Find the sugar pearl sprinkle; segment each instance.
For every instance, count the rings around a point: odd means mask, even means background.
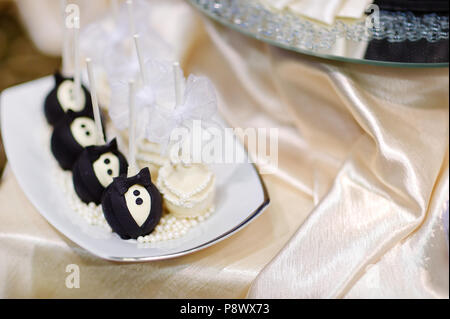
[[[101,205],[98,206],[93,203],[86,204],[79,199],[75,192],[73,185],[71,172],[62,171],[62,170],[56,167],[55,173],[57,179],[62,189],[65,194],[69,204],[70,208],[82,217],[89,225],[102,227],[107,230],[112,231],[103,214]]]
[[[160,222],[151,234],[144,236],[137,237],[137,243],[151,243],[167,241],[179,238],[187,234],[190,229],[198,225],[209,218],[214,211],[214,207],[211,207],[205,214],[200,216],[187,218],[178,218],[169,213],[164,212]],[[75,192],[73,185],[71,173],[57,168],[55,170],[55,176],[62,189],[65,194],[71,209],[81,216],[89,225],[102,227],[106,230],[112,231],[103,214],[101,205],[96,205],[93,203],[86,204],[79,199]]]
[[[165,213],[161,219],[159,224],[151,234],[144,236],[137,237],[137,241],[140,243],[152,243],[160,241],[165,241],[179,238],[183,236],[192,228],[198,225],[202,222],[209,218],[214,210],[214,208],[212,208],[202,216],[187,218],[177,218],[169,213]]]

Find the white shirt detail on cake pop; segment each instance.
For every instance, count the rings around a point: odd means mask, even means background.
[[[96,133],[96,126],[94,120],[90,118],[86,117],[77,117],[72,123],[70,127],[73,136],[77,143],[84,147],[95,145],[97,140]]]
[[[128,210],[133,218],[136,222],[139,227],[141,227],[147,219],[150,213],[151,209],[151,197],[147,190],[141,185],[135,184],[129,188],[125,194],[126,203]]]
[[[93,168],[95,175],[100,183],[105,188],[112,183],[114,177],[118,177],[120,168],[119,158],[114,154],[110,152],[101,155],[93,164]]]
[[[59,86],[57,90],[57,98],[64,112],[67,112],[69,109],[75,111],[73,112],[78,112],[84,109],[85,105],[85,95],[82,89],[80,91],[80,104],[76,104],[75,86],[73,80],[64,80]]]

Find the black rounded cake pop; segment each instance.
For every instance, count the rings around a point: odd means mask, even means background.
[[[92,146],[86,147],[76,161],[72,169],[74,189],[81,200],[86,203],[94,202],[96,205],[100,204],[103,193],[105,189],[113,180],[113,178],[127,173],[128,162],[122,153],[118,149],[116,139],[114,139],[108,144],[97,146]]]
[[[70,110],[69,110],[59,122],[55,125],[51,139],[51,151],[61,167],[65,170],[71,170],[75,162],[85,147],[95,145],[97,141],[97,132],[94,120],[87,111],[76,113]]]
[[[49,124],[54,125],[59,122],[68,110],[72,110],[74,112],[86,112],[92,116],[93,114],[92,103],[90,94],[86,87],[82,86],[81,98],[80,105],[77,105],[75,97],[75,88],[73,78],[68,78],[64,77],[59,73],[54,74],[55,86],[49,93],[46,98],[44,104],[44,113]]]
[[[115,232],[123,239],[136,239],[140,236],[144,236],[150,234],[160,221],[162,214],[162,198],[160,193],[156,187],[151,181],[150,170],[146,167],[135,176],[127,178],[125,174],[114,179],[113,183],[108,186],[103,194],[102,201],[102,207],[105,218],[112,229]]]

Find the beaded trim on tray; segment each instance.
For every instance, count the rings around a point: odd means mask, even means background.
[[[313,23],[307,19],[288,11],[274,12],[267,8],[258,0],[189,0],[195,5],[217,19],[227,24],[234,25],[247,33],[251,33],[257,37],[262,38],[292,47],[314,51],[331,49],[339,38],[343,38],[357,42],[362,42],[374,39],[380,40],[385,39],[390,42],[417,41],[423,38],[432,43],[449,38],[449,16],[440,16],[436,14],[426,14],[422,16],[417,16],[410,12],[400,12],[380,11],[380,24],[376,27],[366,28],[365,18],[351,23],[338,19],[333,26],[327,27]]]

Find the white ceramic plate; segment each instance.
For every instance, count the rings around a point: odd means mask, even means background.
[[[264,185],[254,166],[248,163],[215,165],[212,168],[216,175],[217,187],[216,210],[208,219],[190,230],[186,235],[178,239],[144,245],[140,245],[135,241],[121,240],[116,234],[106,232],[99,227],[91,226],[69,207],[65,195],[55,180],[54,169],[55,161],[48,146],[49,128],[43,113],[43,100],[53,86],[53,77],[47,77],[7,89],[1,93],[1,125],[3,140],[9,163],[20,185],[29,199],[43,216],[57,229],[71,240],[93,254],[106,259],[118,261],[149,261],[176,257],[194,252],[212,245],[241,229],[259,215],[270,202]]]

